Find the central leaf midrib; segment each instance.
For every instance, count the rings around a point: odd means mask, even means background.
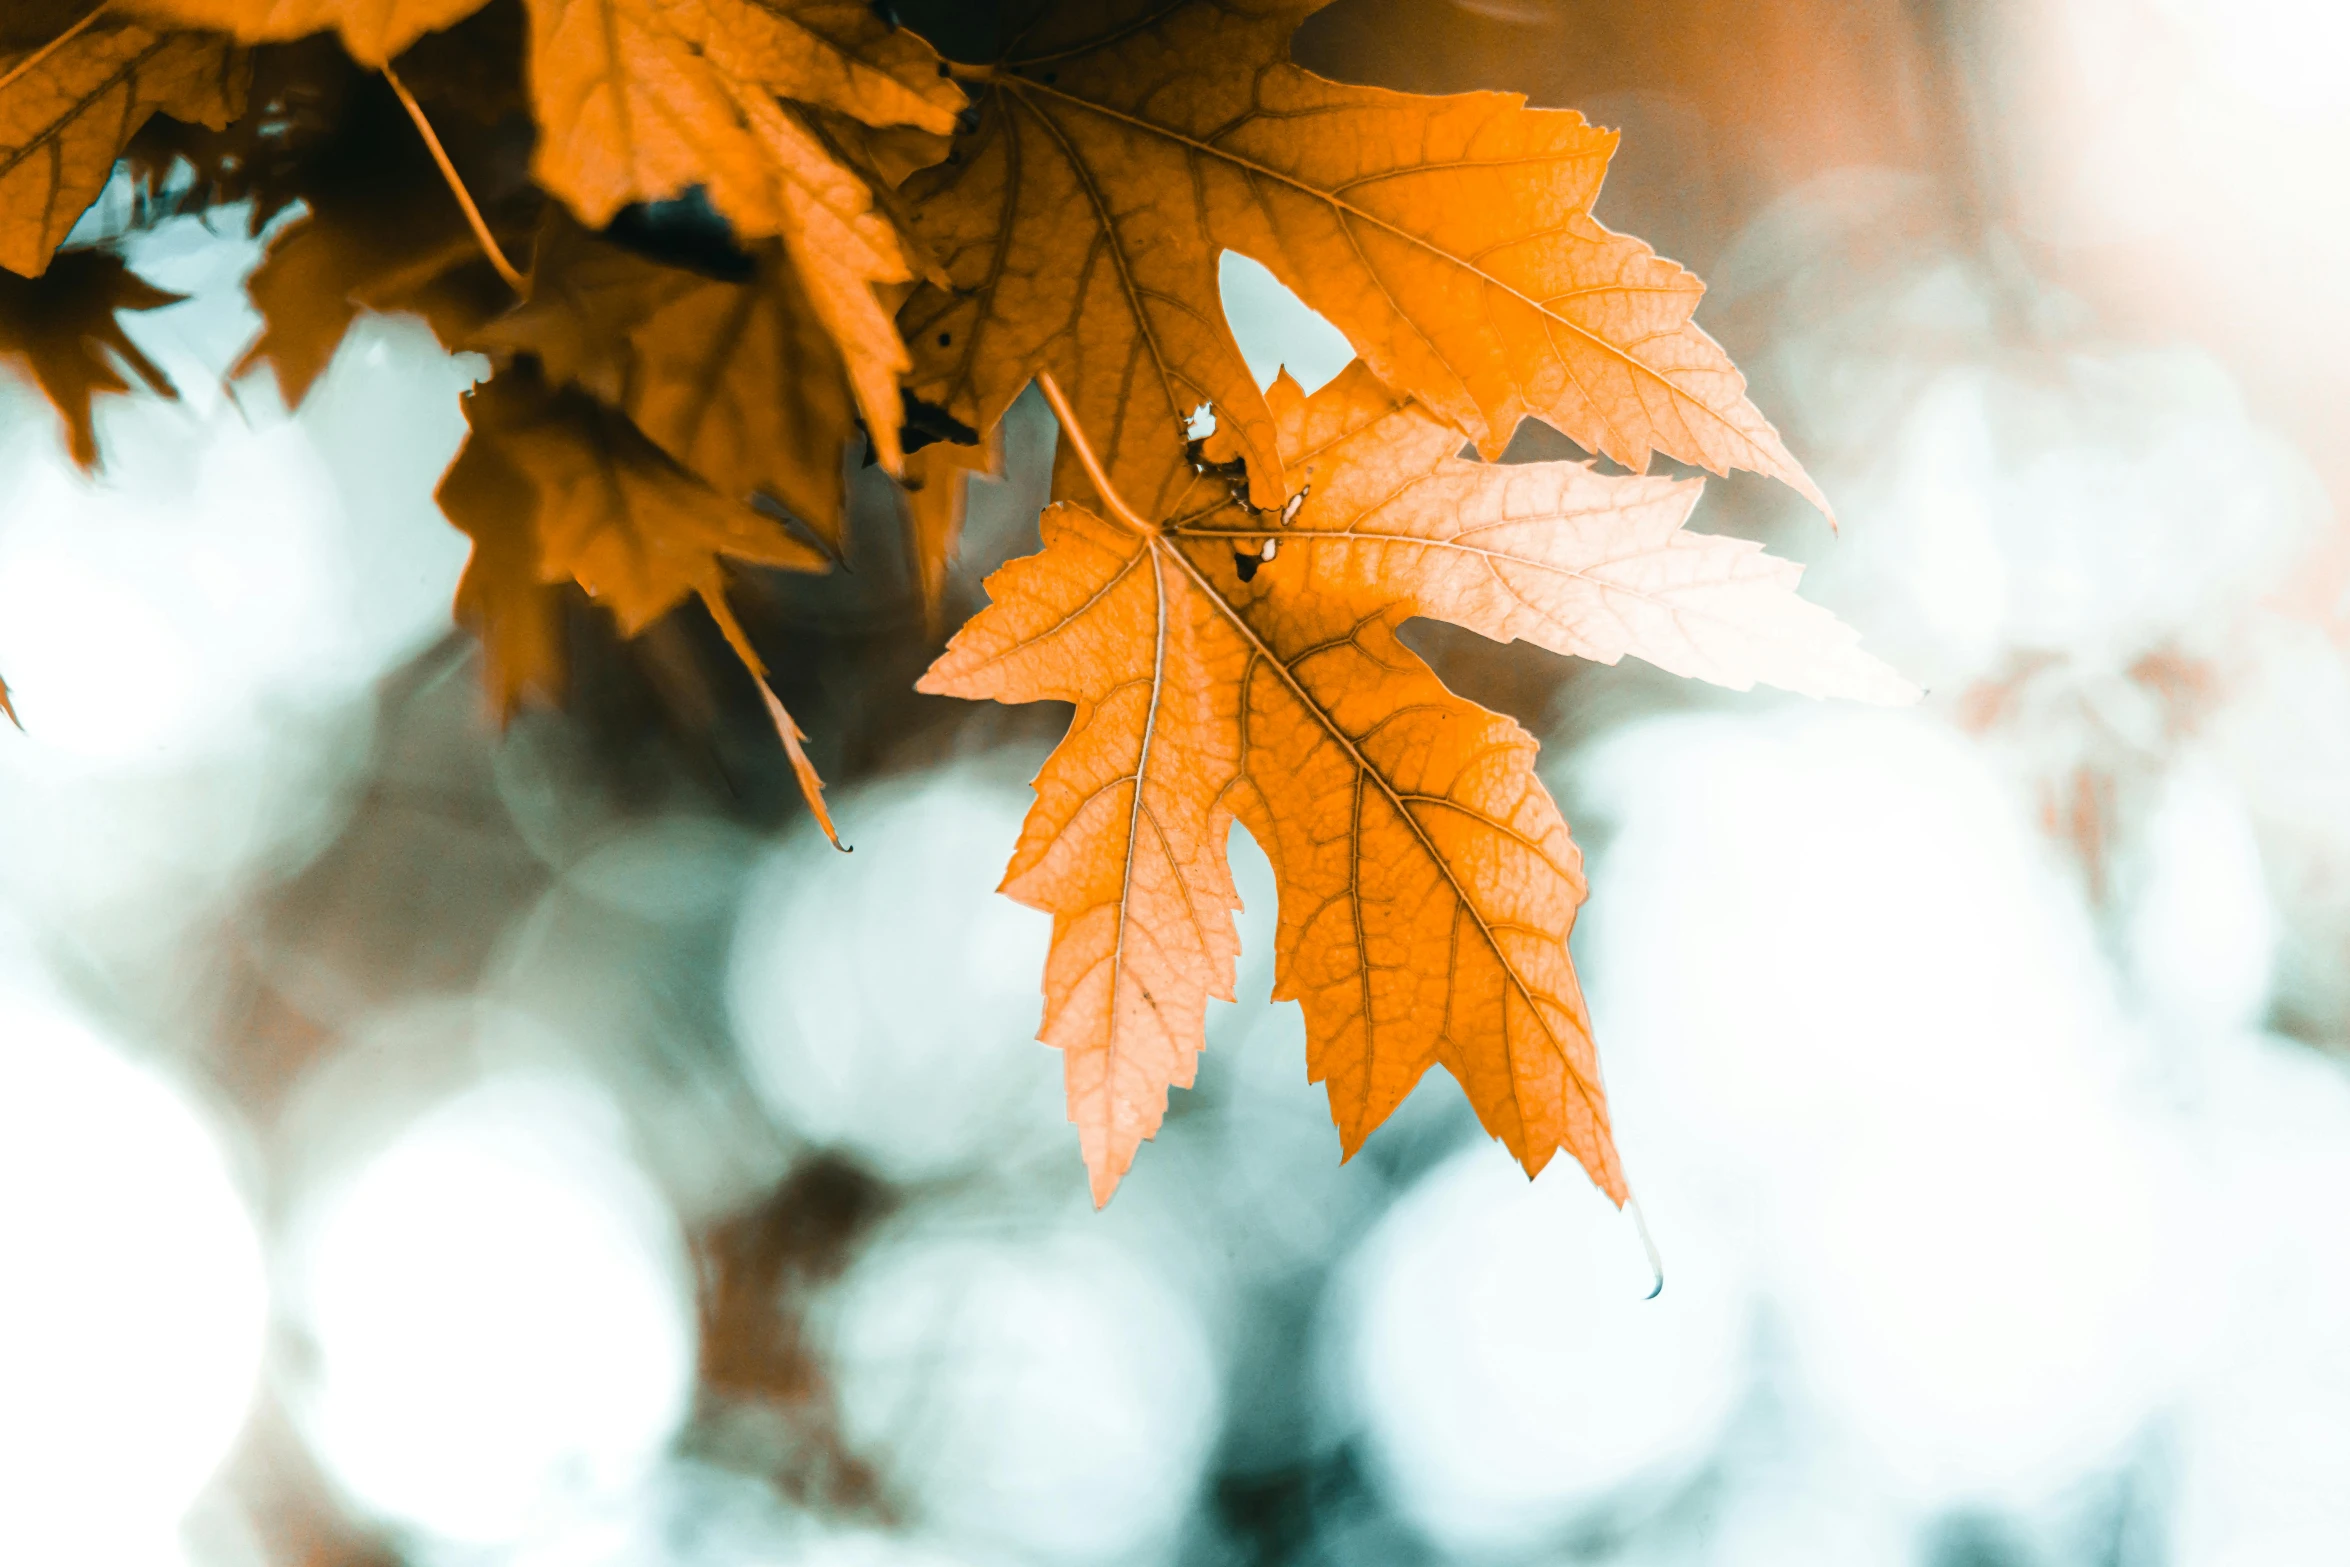
[[[1593,1115],[1604,1120],[1604,1110],[1595,1086],[1584,1077],[1548,1021],[1541,1001],[1497,939],[1492,928],[1422,824],[1384,774],[1368,761],[1354,741],[1298,682],[1286,663],[1183,552],[1162,535],[1149,541],[1153,551],[1173,558],[1215,607],[1277,673],[1297,701],[1354,762],[1360,775],[1371,778],[1452,888],[1459,906],[1468,912],[1513,987],[1518,990]],[[1366,1035],[1372,1031],[1373,1019],[1365,1013]],[[1454,975],[1448,975],[1448,997]]]

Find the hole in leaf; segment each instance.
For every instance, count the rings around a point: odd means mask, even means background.
[[[1304,303],[1262,264],[1228,250],[1220,259],[1220,293],[1225,314],[1252,375],[1261,386],[1269,386],[1284,365],[1309,394],[1338,374],[1354,358],[1353,348],[1335,326]]]

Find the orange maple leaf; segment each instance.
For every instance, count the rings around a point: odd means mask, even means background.
[[[1116,521],[1066,503],[1045,514],[1045,548],[990,578],[991,605],[961,631],[921,684],[945,695],[1075,702],[1071,731],[1048,761],[1002,890],[1055,916],[1042,1038],[1064,1050],[1068,1097],[1098,1201],[1104,1201],[1163,1117],[1168,1087],[1192,1082],[1208,996],[1230,999],[1237,942],[1224,842],[1236,817],[1266,849],[1280,888],[1275,997],[1304,1003],[1310,1079],[1325,1083],[1344,1150],[1351,1155],[1435,1062],[1459,1079],[1484,1125],[1533,1173],[1563,1147],[1620,1203],[1625,1197],[1585,1009],[1565,944],[1584,891],[1578,850],[1532,766],[1536,745],[1515,723],[1453,695],[1395,633],[1420,613],[1606,660],[1631,654],[1738,687],[1760,681],[1890,702],[1915,695],[1826,614],[1793,595],[1794,569],[1743,543],[1681,532],[1697,483],[1600,475],[1582,464],[1487,465],[1454,459],[1457,432],[1386,390],[1360,362],[1309,400],[1284,378],[1267,401],[1278,441],[1313,478],[1286,524],[1217,497],[1160,527],[1131,511],[1094,467]],[[1093,463],[1059,389],[1048,384],[1083,462]]]
[[[510,713],[528,688],[550,690],[561,666],[557,606],[544,589],[571,579],[608,610],[630,637],[689,596],[699,596],[725,620],[721,558],[817,572],[830,564],[821,552],[736,500],[720,495],[678,465],[617,413],[577,390],[548,388],[533,361],[523,357],[465,397],[469,435],[436,494],[443,512],[476,543],[457,597],[459,617],[484,637],[493,704]]]
[[[375,184],[326,186],[309,198],[310,210],[278,231],[246,285],[263,324],[232,373],[239,376],[264,361],[272,367],[287,406],[299,406],[333,358],[351,324],[363,310],[420,315],[448,347],[462,343],[473,328],[495,316],[511,299],[437,177],[428,182],[401,179],[387,166]]]
[[[914,125],[941,134],[951,129],[964,97],[937,69],[937,55],[914,34],[888,25],[870,6],[850,0],[703,0],[686,6],[663,0],[528,0],[532,19],[531,78],[544,134],[534,162],[543,182],[598,228],[626,202],[672,198],[693,185],[751,184],[773,155],[742,115],[746,97],[784,97],[832,109],[874,125]]]
[[[539,237],[526,301],[473,336],[473,346],[534,353],[551,382],[576,384],[627,415],[646,436],[724,495],[739,501],[766,494],[838,549],[842,536],[845,450],[856,420],[840,355],[793,272],[768,248],[745,283],[727,282],[664,265],[590,237],[556,214]]]
[[[1321,0],[1126,0],[1094,6],[1021,7],[1014,51],[991,67],[963,71],[977,118],[953,162],[908,183],[923,235],[955,286],[921,291],[901,313],[916,393],[984,429],[1039,369],[1062,381],[1122,492],[1147,516],[1162,517],[1187,482],[1186,421],[1206,401],[1247,458],[1256,504],[1278,507],[1292,490],[1271,417],[1220,310],[1218,255],[1228,248],[1254,257],[1343,331],[1383,381],[1417,398],[1495,458],[1528,414],[1639,471],[1654,449],[1722,472],[1738,466],[1778,476],[1820,503],[1810,480],[1745,394],[1743,377],[1691,317],[1703,288],[1693,275],[1590,216],[1616,137],[1569,111],[1527,109],[1519,94],[1410,95],[1325,81],[1285,60],[1288,35]]]
[[[601,227],[627,202],[667,199],[699,185],[740,237],[782,237],[818,314],[837,341],[878,455],[893,472],[899,463],[897,378],[910,361],[874,288],[912,278],[893,225],[862,178],[840,164],[784,97],[872,123],[948,131],[964,98],[926,43],[849,0],[704,0],[688,7],[651,0],[532,0],[531,75],[542,133],[532,165],[538,179],[592,227]]]
[[[221,130],[242,112],[244,62],[224,37],[158,30],[93,10],[45,43],[0,57],[0,266],[24,276],[38,276],[82,213],[101,192],[129,138],[156,112]]]

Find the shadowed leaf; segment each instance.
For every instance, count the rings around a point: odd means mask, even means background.
[[[133,0],[132,10],[182,27],[205,28],[229,33],[244,43],[281,42],[335,29],[353,58],[369,69],[382,66],[427,33],[449,27],[481,8],[488,0]]]
[[[752,282],[735,284],[662,265],[584,234],[559,216],[543,232],[526,302],[474,335],[480,347],[535,353],[552,383],[574,383],[627,414],[644,434],[723,495],[744,500],[759,492],[775,499],[837,548],[842,536],[844,450],[854,428],[854,411],[840,358],[793,274],[769,246],[756,259]]]
[[[632,636],[687,597],[722,593],[721,555],[756,564],[820,572],[828,564],[823,554],[748,507],[718,494],[676,464],[619,415],[576,389],[550,390],[530,360],[521,360],[465,397],[469,436],[437,493],[451,522],[475,540],[475,554],[459,587],[459,612],[484,633],[493,699],[509,710],[524,688],[547,683],[555,658],[547,603],[527,588],[572,580],[612,613],[624,634]]]
[[[94,470],[99,458],[93,418],[93,400],[98,394],[130,391],[125,368],[157,396],[176,400],[178,393],[168,378],[122,330],[118,312],[154,310],[180,302],[185,296],[154,287],[129,269],[120,257],[107,252],[77,249],[58,255],[44,274],[31,280],[0,272],[0,355],[27,369],[63,422],[71,458],[85,470]]]

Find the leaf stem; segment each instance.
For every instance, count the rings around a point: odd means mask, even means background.
[[[1093,449],[1073,408],[1050,372],[1041,370],[1035,374],[1035,381],[1056,416],[1083,468],[1106,507],[1117,520],[1146,537],[1158,534],[1161,530],[1143,518],[1119,493]]]
[[[462,211],[485,255],[510,289],[518,295],[526,293],[524,278],[499,247],[475,201],[454,166],[422,108],[386,60],[380,70],[413,121]]]
[[[4,91],[94,24],[108,7],[102,2],[57,36],[34,50],[0,76],[0,91]]]
[[[842,842],[823,797],[823,780],[803,747],[805,735],[772,689],[765,666],[726,601],[723,590],[704,585],[697,592],[733,652],[757,685],[790,763],[806,804],[833,846],[845,854],[853,850]]]

